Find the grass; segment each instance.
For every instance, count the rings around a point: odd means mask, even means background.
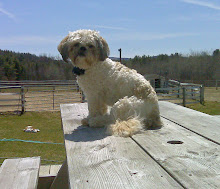
[[[187,107],[201,112],[211,115],[220,115],[220,102],[209,101],[205,101],[204,105],[200,104],[201,103],[187,105]]]
[[[0,114],[0,139],[6,138],[7,139],[12,138],[17,139],[38,141],[45,142],[62,143],[64,142],[62,128],[61,130],[61,125],[60,112],[27,112],[21,116],[8,114]],[[1,160],[0,158],[0,163],[3,163],[4,157],[8,158],[13,157],[24,157],[41,156],[41,159],[54,160],[59,162],[42,161],[41,164],[61,164],[65,159],[65,149],[64,145],[56,144],[41,144],[21,142],[0,142],[0,154]],[[27,133],[22,131],[27,125],[31,125],[35,128],[40,129],[40,132],[36,133]]]
[[[205,101],[204,105],[200,104],[201,103],[187,105],[187,107],[210,115],[220,115],[220,92],[219,88],[217,91],[215,87],[205,87]]]
[[[205,101],[211,101],[216,102],[214,101],[219,102],[220,102],[220,91],[219,87],[217,91],[215,87],[205,87]]]

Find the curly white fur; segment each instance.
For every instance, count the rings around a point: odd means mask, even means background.
[[[82,69],[85,69],[85,74],[77,77],[78,83],[84,92],[88,101],[89,115],[88,117],[82,120],[82,124],[92,127],[100,127],[107,126],[107,129],[110,134],[127,137],[136,133],[145,127],[149,128],[150,127],[157,128],[162,126],[160,118],[157,96],[154,90],[148,81],[134,70],[130,69],[118,62],[115,62],[108,58],[109,50],[107,43],[96,31],[86,30],[77,30],[79,31],[69,33],[69,35],[62,41],[58,47],[58,49],[66,61],[69,57],[72,63],[76,66]],[[109,114],[108,112],[108,107],[111,107]]]

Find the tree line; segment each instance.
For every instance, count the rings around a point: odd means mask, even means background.
[[[129,60],[122,62],[127,66],[131,68],[135,69],[140,73],[144,75],[147,74],[157,74],[165,77],[183,82],[187,80],[188,81],[195,81],[195,83],[202,83],[206,80],[220,80],[220,53],[219,49],[215,49],[212,54],[205,52],[192,52],[189,56],[184,56],[181,54],[177,53],[169,55],[165,54],[161,54],[157,56],[145,56],[147,55],[140,56],[136,56]]]
[[[206,52],[192,53],[187,56],[177,53],[169,55],[165,54],[161,54],[157,56],[136,56],[130,59],[123,59],[122,63],[131,68],[136,70],[143,75],[148,74],[156,74],[167,77],[171,79],[177,80],[183,82],[189,80],[201,83],[206,80],[220,80],[220,52],[218,48],[211,54]],[[29,53],[16,53],[11,51],[5,50],[0,50],[0,80],[71,80],[76,78],[72,73],[73,66],[70,64],[68,64],[61,60],[53,57],[49,57],[45,55],[39,56],[34,55]]]
[[[29,53],[18,53],[6,50],[0,50],[0,80],[70,80],[75,79],[75,77],[72,73],[72,65],[68,64],[61,60],[58,60],[53,57],[49,57],[45,55],[39,56],[34,55]]]

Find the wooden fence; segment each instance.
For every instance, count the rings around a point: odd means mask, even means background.
[[[19,81],[21,82],[15,81],[10,82],[4,81],[0,81],[0,112],[10,111],[14,111],[23,113],[25,111],[52,111],[59,110],[59,104],[80,102],[84,101],[84,97],[76,81]]]
[[[69,81],[59,81],[56,80],[52,81],[0,81],[0,112],[10,111],[14,111],[22,113],[26,111],[58,111],[60,104],[81,102],[85,102],[85,98],[83,94],[75,80]],[[155,89],[157,93],[159,100],[164,100],[168,101],[185,106],[190,103],[199,103],[203,104],[204,100],[204,89],[203,85],[192,84],[188,83],[181,83],[173,80],[169,80],[168,87],[164,88],[157,88]]]
[[[204,102],[204,86],[199,84],[187,83],[183,83],[173,80],[169,80],[168,83],[168,87],[164,88],[157,88],[155,89],[159,98],[159,100],[168,101],[185,106],[188,104],[195,103],[199,103],[203,104]]]
[[[20,86],[0,86],[0,112],[9,111],[11,110],[20,111],[18,110],[22,111],[22,99],[21,101],[22,95],[22,87]]]
[[[215,80],[201,80],[203,81],[199,80],[185,80],[182,82],[187,83],[201,84],[204,85],[206,87],[215,87],[215,88],[217,91],[220,86],[220,80],[218,79]]]

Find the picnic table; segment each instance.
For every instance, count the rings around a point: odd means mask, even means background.
[[[157,130],[145,130],[131,137],[126,138],[106,135],[105,128],[93,128],[82,126],[80,120],[88,115],[87,103],[69,104],[65,104],[61,105],[61,113],[66,152],[66,161],[60,170],[51,188],[92,188],[96,189],[119,188],[141,188],[145,189],[162,188],[220,188],[220,152],[219,148],[220,140],[220,119],[216,117],[212,116],[168,102],[161,101],[159,104],[164,127]]]

